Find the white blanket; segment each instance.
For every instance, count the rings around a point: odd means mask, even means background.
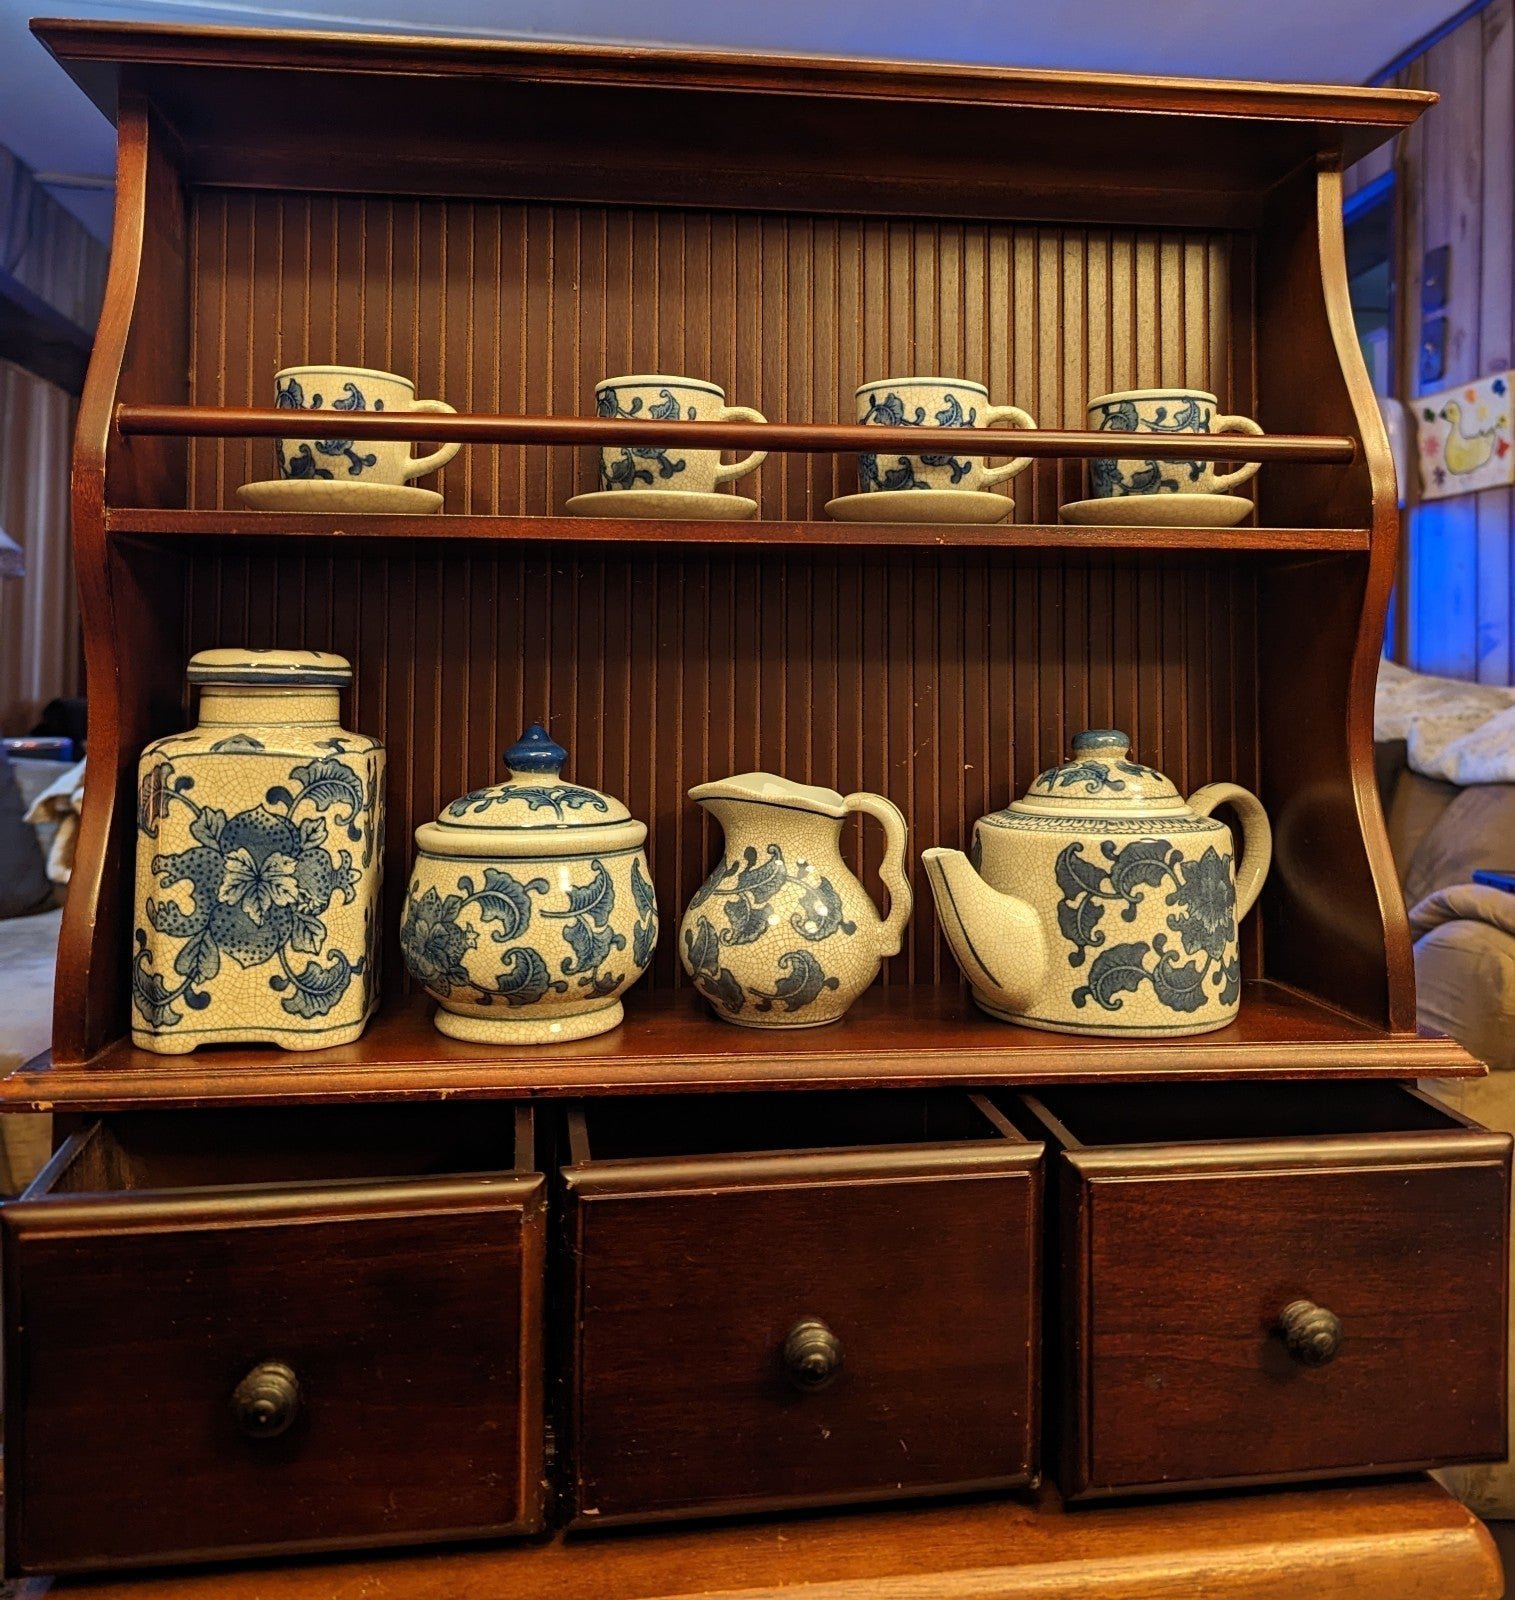
[[[70,878],[83,799],[85,762],[81,761],[64,772],[36,797],[26,814],[26,821],[40,828],[48,824],[56,825],[48,849],[46,867],[48,878],[56,884],[67,884]]]
[[[1408,765],[1417,772],[1460,785],[1515,781],[1515,688],[1480,684],[1416,673],[1385,660],[1381,662],[1375,704],[1375,739],[1405,738],[1408,746]]]

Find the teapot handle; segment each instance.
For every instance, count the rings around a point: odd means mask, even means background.
[[[912,910],[912,894],[904,872],[904,862],[908,831],[904,816],[895,805],[884,797],[868,792],[856,792],[844,797],[843,810],[862,812],[875,818],[884,827],[886,846],[879,874],[889,894],[889,913],[882,923],[880,953],[884,957],[897,954],[901,946],[904,927]]]
[[[1242,825],[1244,849],[1236,870],[1236,919],[1238,923],[1251,909],[1259,894],[1271,863],[1272,843],[1271,827],[1265,809],[1255,795],[1241,786],[1228,782],[1220,782],[1203,787],[1190,796],[1187,803],[1192,810],[1203,816],[1209,816],[1220,805],[1229,803],[1234,807]]]

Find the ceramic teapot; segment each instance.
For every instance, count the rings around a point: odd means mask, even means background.
[[[812,1027],[838,1020],[874,978],[884,957],[897,953],[913,901],[903,868],[907,831],[902,813],[884,797],[864,792],[847,795],[758,771],[696,786],[688,793],[720,822],[726,836],[723,857],[690,902],[681,926],[680,953],[684,968],[721,1019],[753,1027]],[[865,889],[843,862],[840,851],[841,821],[856,811],[875,817],[885,829],[886,847],[879,873],[889,893],[889,913],[882,919]]]
[[[1262,805],[1250,792],[1232,783],[1212,783],[1184,800],[1166,776],[1131,759],[1128,736],[1112,729],[1079,733],[1070,762],[1040,774],[1023,798],[975,824],[971,859],[955,849],[927,849],[922,857],[944,931],[980,1007],[996,1018],[1052,1031],[1145,1037],[1192,1035],[1222,1027],[1235,1018],[1241,994],[1237,924],[1259,895],[1271,859],[1271,831]],[[1238,869],[1231,831],[1209,813],[1222,804],[1232,804],[1241,820],[1245,847]]]
[[[507,781],[466,794],[416,830],[417,852],[399,937],[407,970],[440,1004],[433,1021],[442,1033],[465,1040],[509,1045],[566,1042],[606,1032],[622,1020],[621,994],[646,971],[658,937],[657,908],[643,845],[647,830],[622,803],[587,787],[559,781],[568,753],[535,723],[504,753]]]

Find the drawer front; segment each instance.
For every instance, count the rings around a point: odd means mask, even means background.
[[[1496,1148],[1418,1162],[1410,1151],[1315,1169],[1224,1170],[1224,1157],[1189,1172],[1113,1171],[1115,1152],[1103,1152],[1080,1174],[1078,1157],[1065,1167],[1067,1308],[1071,1311],[1064,1489],[1070,1495],[1146,1487],[1382,1470],[1504,1455],[1507,1150],[1481,1134],[1468,1142]],[[1341,1324],[1337,1352],[1323,1365],[1309,1365],[1286,1343],[1280,1313],[1301,1300],[1323,1308]]]
[[[1040,1169],[1022,1146],[1019,1169],[918,1177],[857,1174],[721,1189],[719,1178],[702,1192],[580,1195],[572,1219],[577,1308],[573,1380],[576,1520],[591,1522],[918,1494],[977,1484],[1020,1484],[1033,1477]],[[782,1351],[792,1329],[816,1320],[840,1343],[841,1367],[824,1387],[804,1390],[788,1375]]]
[[[7,1555],[13,1571],[54,1571],[243,1552],[371,1544],[540,1525],[542,1493],[539,1357],[544,1181],[536,1176],[329,1187],[308,1193],[46,1199],[5,1209]],[[244,1377],[267,1362],[287,1365],[299,1393],[290,1424],[275,1435],[249,1436],[256,1396],[245,1395],[242,1417],[232,1399]],[[277,1407],[289,1398],[282,1378],[272,1390]]]

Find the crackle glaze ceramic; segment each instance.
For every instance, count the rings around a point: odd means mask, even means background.
[[[748,474],[766,459],[766,451],[756,451],[735,462],[722,464],[720,449],[696,450],[659,444],[655,428],[645,435],[639,428],[635,444],[601,450],[598,488],[603,492],[627,492],[655,489],[670,493],[712,494],[719,486]],[[649,374],[603,378],[594,389],[598,417],[623,419],[629,422],[768,421],[761,413],[749,407],[726,405],[724,389],[706,380],[670,374]]]
[[[147,745],[139,765],[136,893],[131,987],[133,1043],[161,1054],[185,1053],[205,1044],[265,1043],[291,1050],[321,1049],[351,1041],[361,1033],[377,1002],[378,899],[382,872],[384,749],[378,741],[341,728],[338,695],[352,675],[345,658],[320,652],[219,649],[194,655],[186,675],[201,690],[198,726]]]
[[[862,425],[980,429],[1005,425],[1034,430],[1037,424],[1027,412],[1013,405],[992,406],[985,385],[967,379],[919,376],[873,380],[855,390],[857,420]],[[982,491],[1012,478],[1030,464],[1030,457],[1022,457],[990,469],[983,458],[965,454],[900,455],[893,452],[859,454],[859,490],[864,493],[922,490]]]
[[[844,797],[831,789],[802,785],[768,773],[754,772],[697,786],[689,792],[724,828],[724,855],[689,904],[680,929],[680,955],[685,970],[721,1019],[753,1027],[813,1027],[838,1020],[873,980],[884,957],[897,953],[913,901],[903,870],[907,831],[903,816],[888,799],[862,791]],[[889,894],[889,913],[881,920],[867,892],[841,859],[840,832],[843,820],[856,811],[874,817],[885,828],[886,846],[879,872]]]
[[[461,446],[454,441],[423,457],[412,457],[407,441],[279,438],[274,443],[280,479],[399,485],[441,469],[457,454]],[[455,408],[440,400],[416,399],[414,382],[398,374],[343,365],[309,365],[282,369],[275,376],[275,405],[278,409],[434,413],[452,414]]]
[[[1264,431],[1253,419],[1239,415],[1216,415],[1219,402],[1214,394],[1189,388],[1165,388],[1114,392],[1094,398],[1087,408],[1089,430],[1133,434],[1213,434],[1236,433],[1260,436]],[[1212,462],[1193,459],[1166,460],[1094,458],[1089,465],[1090,493],[1094,498],[1172,494],[1224,494],[1254,477],[1260,463],[1250,462],[1229,473],[1218,474]]]
[[[535,723],[504,754],[508,780],[464,795],[415,832],[418,847],[399,934],[408,972],[439,1002],[434,1025],[446,1035],[469,1041],[510,1045],[566,1042],[606,1032],[622,1021],[621,995],[649,966],[658,936],[657,910],[644,844],[647,829],[620,802],[589,788],[560,781],[568,753]]]
[[[1070,762],[1041,774],[1023,798],[975,824],[971,859],[956,850],[927,849],[922,856],[944,931],[981,1009],[1004,1020],[1053,1031],[1147,1037],[1196,1034],[1223,1027],[1235,1017],[1241,993],[1237,921],[1250,910],[1262,887],[1271,858],[1271,832],[1262,804],[1249,792],[1230,782],[1208,785],[1184,800],[1164,775],[1131,759],[1127,735],[1108,729],[1078,734]],[[1245,849],[1238,871],[1230,829],[1210,814],[1221,804],[1232,805],[1242,821]]]

